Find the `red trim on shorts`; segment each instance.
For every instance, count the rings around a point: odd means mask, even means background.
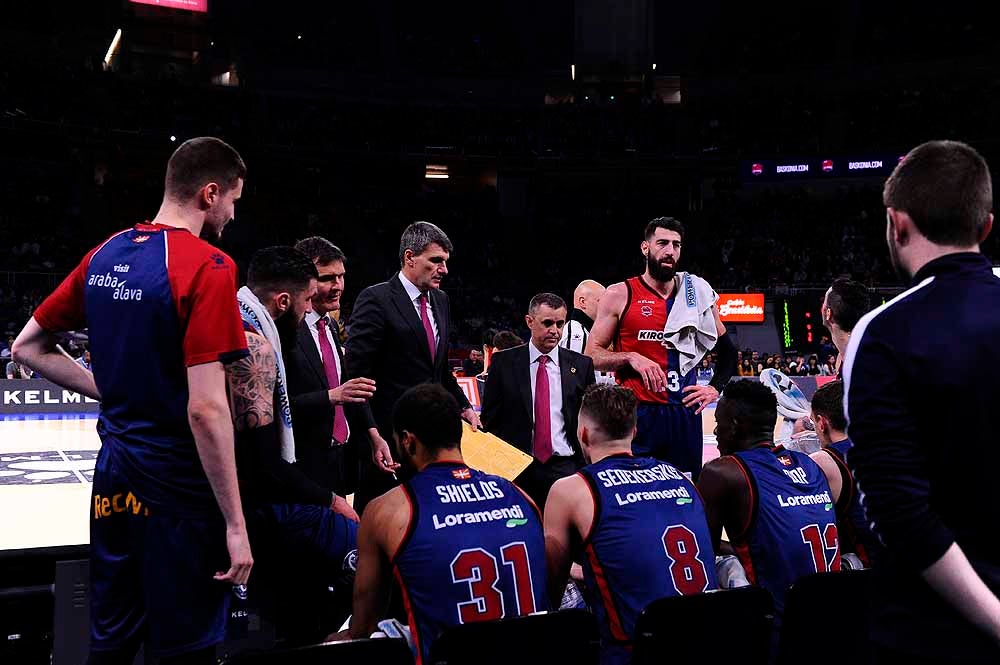
[[[630,638],[623,629],[621,619],[615,606],[605,574],[592,544],[588,544],[585,550],[589,560],[601,598],[608,616],[612,637],[623,642],[629,642]]]
[[[407,617],[407,621],[411,631],[415,652],[415,665],[422,665],[422,652],[419,633],[417,623],[412,609],[412,605],[403,579],[398,567],[394,565],[393,572],[401,590],[404,607]]]

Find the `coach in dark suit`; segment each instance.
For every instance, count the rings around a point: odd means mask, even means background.
[[[373,437],[379,445],[384,445],[365,401],[374,394],[375,384],[369,377],[343,381],[344,356],[332,313],[339,311],[344,287],[346,257],[340,249],[324,238],[311,237],[297,243],[296,248],[311,258],[317,268],[319,276],[316,292],[312,299],[312,308],[298,328],[296,344],[284,351],[296,443],[297,465],[316,482],[344,496],[355,491],[357,484],[357,462],[360,450],[367,457]]]
[[[553,483],[560,478],[574,474],[584,463],[577,435],[578,414],[583,391],[595,381],[593,361],[588,357],[558,346],[567,315],[566,303],[558,295],[544,293],[535,296],[530,303],[526,320],[531,333],[529,344],[493,354],[486,382],[482,415],[483,428],[536,458],[515,481],[542,507]]]
[[[440,290],[441,281],[448,271],[447,262],[453,248],[451,242],[441,229],[427,222],[415,222],[405,230],[399,243],[400,272],[387,281],[364,289],[357,299],[350,322],[346,355],[346,373],[348,377],[368,377],[375,380],[377,388],[369,403],[379,430],[386,441],[392,441],[392,409],[397,399],[409,388],[424,383],[439,383],[455,397],[463,409],[463,417],[475,427],[479,427],[479,419],[451,372],[448,364],[449,302],[447,295]],[[359,514],[367,502],[396,485],[392,472],[395,466],[388,447],[373,448],[371,456],[361,455],[359,486],[354,505]]]

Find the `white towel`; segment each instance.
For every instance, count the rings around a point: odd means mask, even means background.
[[[289,399],[287,392],[286,372],[283,360],[280,338],[274,322],[269,313],[253,292],[245,286],[238,291],[237,295],[242,318],[269,342],[275,351],[278,371],[277,384],[277,393],[279,402],[276,409],[280,414],[281,457],[289,463],[295,463],[295,448]]]
[[[687,272],[680,272],[675,275],[674,303],[669,313],[664,332],[663,345],[678,352],[680,358],[679,369],[682,376],[694,369],[706,354],[713,349],[718,339],[718,331],[712,309],[719,297],[706,280]]]

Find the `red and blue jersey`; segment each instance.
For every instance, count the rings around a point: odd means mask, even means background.
[[[806,454],[777,447],[761,446],[750,450],[738,452],[733,455],[745,475],[751,498],[751,511],[742,530],[726,530],[750,581],[772,593],[779,618],[783,610],[785,595],[789,586],[799,578],[812,573],[840,570],[841,564],[835,506],[827,479],[820,467]]]
[[[417,663],[427,662],[432,643],[445,628],[461,624],[525,615],[548,609],[544,539],[539,513],[533,503],[508,480],[471,469],[460,463],[434,463],[403,485],[411,506],[411,518],[407,532],[393,558],[394,572],[401,586],[409,622],[417,653]]]
[[[627,301],[619,320],[618,330],[614,342],[614,350],[618,352],[636,352],[659,364],[667,376],[667,390],[662,392],[645,389],[642,378],[637,372],[627,365],[616,370],[616,377],[619,383],[633,391],[639,401],[643,403],[682,405],[684,396],[683,389],[696,384],[697,378],[695,370],[682,375],[679,368],[680,360],[678,352],[663,345],[664,331],[670,311],[674,307],[675,297],[665,299],[640,277],[626,279]]]
[[[97,430],[102,440],[101,456],[125,477],[138,497],[165,513],[200,515],[214,508],[215,500],[199,458],[187,416],[188,396],[187,367],[213,362],[229,362],[248,354],[235,296],[237,275],[235,265],[227,255],[191,234],[188,230],[160,225],[141,224],[113,236],[93,250],[33,314],[38,324],[49,332],[88,328],[94,378],[102,400]]]
[[[588,587],[598,595],[600,602],[595,603],[602,639],[602,665],[628,663],[631,659],[626,647],[630,644],[637,617],[650,602],[662,597],[694,594],[718,588],[711,537],[702,500],[692,483],[675,467],[658,459],[621,454],[607,457],[582,469],[579,473],[588,483],[594,501],[594,518],[589,534],[585,534],[584,574]]]

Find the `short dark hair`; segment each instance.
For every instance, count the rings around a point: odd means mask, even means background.
[[[538,310],[541,305],[546,305],[553,309],[567,308],[566,302],[558,295],[551,293],[541,293],[534,296],[529,303],[528,309],[528,313],[532,314]]]
[[[449,254],[453,252],[453,246],[447,235],[437,226],[428,222],[419,221],[411,224],[405,229],[401,237],[399,249],[399,261],[402,266],[405,251],[409,249],[416,255],[422,254],[430,244],[437,244]]]
[[[499,331],[494,328],[488,328],[483,332],[482,339],[482,344],[485,346],[494,346],[494,340]]]
[[[493,338],[492,345],[497,351],[501,351],[523,345],[524,341],[514,332],[505,330],[497,333]]]
[[[295,248],[303,253],[307,256],[315,263],[319,265],[324,266],[337,261],[346,262],[346,257],[344,253],[341,249],[325,238],[318,236],[313,236],[299,241],[295,244]]]
[[[251,259],[247,274],[247,285],[257,296],[268,293],[283,292],[297,293],[309,287],[310,279],[318,279],[318,273],[316,267],[307,255],[290,246],[272,246],[257,251]]]
[[[868,290],[863,284],[845,277],[838,277],[833,283],[827,296],[827,304],[831,311],[831,316],[834,322],[845,332],[851,332],[857,323],[870,309]]]
[[[754,429],[763,429],[767,427],[774,427],[777,417],[777,404],[776,397],[768,387],[756,380],[749,379],[730,382],[726,387],[720,401],[724,401],[734,409],[737,416],[745,420]]]
[[[682,223],[674,217],[657,217],[647,223],[644,233],[644,239],[648,241],[654,235],[657,228],[661,228],[667,230],[676,232],[680,235],[682,241],[685,235],[685,229]]]
[[[586,389],[582,399],[580,411],[595,423],[600,430],[611,440],[620,440],[629,437],[635,428],[637,420],[637,400],[632,390],[613,384],[593,384]]]
[[[217,183],[224,192],[235,186],[238,179],[245,178],[247,170],[244,161],[235,149],[220,139],[212,137],[197,137],[184,142],[174,152],[168,161],[165,182],[165,192],[170,198],[182,202],[186,202],[195,196],[202,187],[209,183]]]
[[[455,398],[440,385],[428,383],[409,388],[397,401],[393,409],[392,417],[393,429],[396,435],[401,438],[404,432],[409,432],[418,438],[425,447],[431,450],[456,449],[460,447],[463,429],[460,408]]]
[[[919,231],[930,241],[939,245],[969,246],[977,244],[992,208],[992,186],[989,168],[982,156],[967,144],[954,141],[931,141],[912,149],[898,165],[886,182],[883,194],[884,205],[906,213],[913,221]]]
[[[829,420],[833,428],[839,431],[846,431],[848,425],[843,406],[844,388],[842,381],[834,380],[819,387],[814,394],[811,403],[813,413],[817,416],[823,416]]]

